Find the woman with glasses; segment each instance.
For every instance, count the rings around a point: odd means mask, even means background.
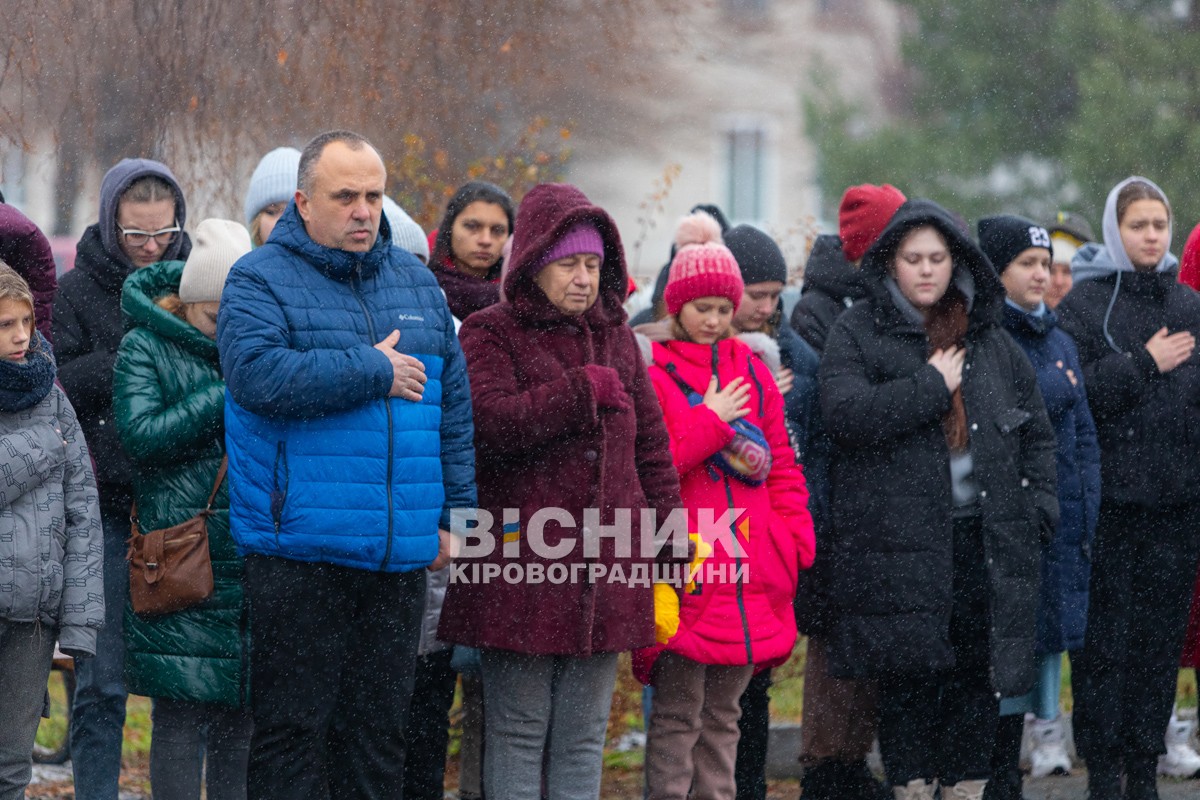
[[[129,534],[129,514],[132,494],[130,466],[118,440],[112,412],[113,367],[124,330],[120,311],[121,289],[128,274],[158,261],[187,258],[191,242],[181,230],[186,221],[186,207],[181,187],[165,164],[143,159],[125,159],[108,171],[101,184],[99,222],[87,228],[77,248],[75,268],[62,277],[54,304],[53,329],[59,380],[78,412],[79,420],[95,461],[104,536],[104,591],[107,611],[94,658],[79,662],[71,734],[76,795],[81,800],[117,796],[126,695],[123,676],[124,654],[122,614],[128,589],[125,540]]]

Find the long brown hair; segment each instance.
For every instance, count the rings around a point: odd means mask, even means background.
[[[954,347],[964,347],[969,321],[966,299],[960,290],[951,283],[944,295],[929,309],[924,323],[929,340],[929,354]],[[961,384],[951,395],[951,407],[943,418],[943,431],[951,453],[960,453],[967,450],[969,443],[968,425]]]

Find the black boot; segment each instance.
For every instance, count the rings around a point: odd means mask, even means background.
[[[891,787],[878,780],[871,771],[865,760],[856,762],[839,762],[842,792],[839,796],[853,800],[893,800],[894,795]]]
[[[1022,776],[1019,765],[1021,743],[1024,727],[1024,714],[1000,716],[997,726],[991,760],[992,775],[985,789],[984,800],[1023,800],[1022,789]]]
[[[1088,782],[1088,800],[1121,800],[1122,796],[1120,783],[1121,769],[1121,757],[1113,753],[1105,757],[1100,754],[1089,754],[1086,765]]]
[[[841,797],[838,793],[838,778],[839,762],[824,760],[813,766],[805,767],[801,782],[803,800],[837,800]]]
[[[1157,791],[1157,755],[1131,755],[1126,758],[1126,787],[1124,796],[1126,800],[1159,800],[1159,795]]]

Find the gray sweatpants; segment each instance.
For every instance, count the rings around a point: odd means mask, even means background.
[[[485,718],[484,781],[486,797],[508,800],[541,800],[542,792],[543,757],[546,763],[546,795],[557,800],[594,800],[599,797],[604,743],[616,677],[617,655],[608,653],[581,658],[562,656],[535,656],[494,649],[481,650]]]
[[[54,629],[32,623],[16,623],[0,620],[0,731],[0,800],[22,800],[32,772],[32,754],[52,659],[56,634]]]

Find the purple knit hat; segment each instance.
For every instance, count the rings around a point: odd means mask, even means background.
[[[541,258],[538,266],[538,270],[559,259],[578,254],[594,254],[599,256],[603,266],[604,250],[603,240],[597,228],[591,223],[587,221],[580,221],[567,230],[557,241]]]

